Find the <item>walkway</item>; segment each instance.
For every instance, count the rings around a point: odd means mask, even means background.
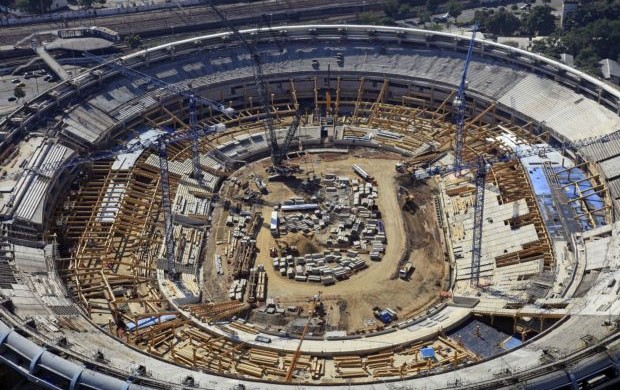
[[[35,50],[38,55],[59,78],[64,81],[70,79],[70,76],[58,62],[50,55],[46,52],[44,46],[37,46]]]

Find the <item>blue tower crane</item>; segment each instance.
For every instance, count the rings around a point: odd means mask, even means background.
[[[100,64],[107,66],[117,71],[131,81],[144,80],[148,83],[156,86],[188,99],[189,123],[190,132],[194,135],[191,139],[192,165],[192,177],[198,180],[200,185],[204,185],[202,170],[200,160],[198,112],[198,103],[199,103],[225,115],[232,116],[235,112],[234,108],[227,107],[220,103],[205,98],[198,95],[190,88],[167,82],[121,64],[119,59],[107,60],[91,53],[85,52],[84,56],[95,61]]]
[[[429,167],[425,169],[414,172],[414,178],[422,178],[437,174],[459,173],[464,169],[470,170],[474,175],[475,192],[474,201],[474,215],[472,248],[471,271],[471,276],[470,281],[472,286],[479,287],[480,264],[482,253],[482,235],[487,167],[500,162],[505,162],[537,155],[541,156],[553,151],[557,151],[557,149],[550,146],[536,146],[528,149],[515,151],[511,150],[494,157],[489,157],[479,156],[475,164],[460,163],[441,167]],[[599,143],[605,143],[614,140],[620,139],[620,129],[614,132],[606,135],[593,137],[574,142],[567,142],[562,145],[563,149],[575,151],[580,148]]]
[[[201,0],[208,5],[219,18],[242,44],[252,57],[253,63],[253,73],[258,97],[262,106],[267,139],[270,144],[272,164],[276,171],[278,172],[288,151],[291,142],[299,126],[301,115],[298,108],[295,116],[287,131],[283,145],[278,144],[274,123],[273,116],[269,107],[269,103],[266,95],[267,90],[261,57],[257,51],[255,45],[249,42],[215,5],[212,0]],[[272,33],[271,26],[269,26],[269,32]],[[276,42],[281,49],[280,43],[276,41]]]
[[[175,251],[173,236],[173,224],[170,189],[170,185],[167,150],[167,145],[189,139],[194,140],[193,144],[197,144],[199,136],[205,136],[217,132],[217,127],[208,127],[202,130],[202,134],[197,130],[185,132],[169,133],[159,138],[157,144],[159,158],[161,197],[161,203],[164,214],[164,234],[165,252],[164,256],[166,263],[166,269],[168,273],[168,277],[173,280],[178,278],[178,274],[176,270]]]
[[[474,24],[466,58],[460,84],[454,100],[455,114],[455,121],[456,129],[455,136],[454,153],[456,173],[460,174],[460,168],[462,164],[462,154],[464,143],[464,125],[466,104],[465,91],[467,87],[467,80],[468,70],[472,57],[473,49],[475,42],[475,37],[478,29],[478,25]]]

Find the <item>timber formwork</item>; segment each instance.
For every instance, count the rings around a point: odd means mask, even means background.
[[[232,376],[243,376],[283,382],[294,360],[293,354],[252,347],[212,333],[171,310],[155,282],[155,272],[163,237],[159,187],[159,170],[141,158],[130,171],[111,171],[111,162],[96,163],[76,198],[70,201],[65,236],[72,248],[70,265],[62,272],[76,301],[80,302],[99,323],[107,323],[111,332],[144,351],[184,366]],[[377,81],[359,78],[355,93],[342,91],[342,78],[335,78],[327,88],[314,77],[309,80],[314,87],[306,97],[292,79],[280,94],[271,94],[271,111],[277,126],[286,127],[303,102],[311,101],[314,114],[332,114],[336,125],[346,124],[345,134],[360,136],[367,133],[350,128],[355,127],[387,130],[401,135],[401,139],[377,138],[380,144],[399,148],[416,155],[405,163],[412,168],[439,157],[452,149],[454,125],[450,123],[451,103],[455,92],[446,93],[440,101],[434,95],[411,88],[405,95],[392,96],[390,80]],[[412,376],[476,361],[478,357],[459,344],[445,337],[440,337],[432,341],[437,352],[437,360],[422,359],[419,345],[381,350],[373,354],[332,357],[303,354],[295,361],[295,381],[302,382],[319,381],[328,374],[337,381],[371,380]],[[497,266],[504,266],[543,257],[547,269],[553,268],[553,255],[547,233],[531,191],[524,191],[525,172],[519,162],[494,165],[487,176],[499,189],[502,204],[525,198],[530,213],[507,222],[516,227],[533,224],[540,240],[525,245],[522,251],[496,258]],[[472,164],[480,155],[494,155],[503,146],[493,138],[503,132],[511,132],[521,139],[536,141],[526,129],[495,116],[495,105],[481,106],[469,101],[470,120],[466,122],[464,159]],[[251,95],[244,96],[244,107],[238,108],[235,118],[200,108],[201,125],[225,124],[228,131],[201,138],[201,152],[209,151],[217,144],[231,140],[238,135],[263,133],[262,108],[256,106]],[[217,321],[248,310],[248,303],[226,301],[188,306],[187,310],[197,318],[206,321]],[[187,129],[187,110],[178,102],[148,113],[144,123],[157,128]],[[169,146],[170,159],[183,160],[190,158],[190,143],[185,142]],[[157,318],[155,325],[129,332],[121,330],[119,324],[131,322],[136,324],[143,318]],[[119,201],[119,207],[113,222],[102,222],[100,210],[113,201]],[[239,322],[231,322],[225,329],[257,333],[261,330]],[[105,197],[112,183],[123,183],[123,194]],[[180,177],[171,174],[173,196]],[[175,314],[174,320],[162,321],[162,317]],[[434,145],[430,150],[419,151],[426,144]],[[306,123],[312,122],[306,114]]]

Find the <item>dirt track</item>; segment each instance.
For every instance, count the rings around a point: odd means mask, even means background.
[[[416,269],[409,281],[391,278],[397,270],[399,261],[405,251],[405,234],[403,213],[400,209],[396,193],[397,186],[394,168],[395,159],[372,159],[373,153],[368,157],[341,156],[339,160],[331,159],[314,165],[317,171],[328,171],[352,177],[351,165],[356,163],[361,165],[378,180],[379,192],[379,207],[383,215],[388,241],[385,257],[379,262],[368,261],[370,267],[346,280],[327,287],[319,284],[296,282],[280,275],[273,269],[269,255],[269,248],[275,245],[267,226],[262,229],[257,239],[257,245],[260,251],[256,263],[263,263],[269,275],[268,293],[270,297],[277,297],[302,300],[315,294],[320,290],[325,296],[341,296],[347,303],[346,327],[348,331],[365,329],[364,320],[373,318],[371,308],[375,305],[397,309],[401,317],[415,312],[437,297],[441,284],[435,282],[443,280],[445,264],[443,260],[443,250],[437,225],[430,187],[417,188],[419,199],[424,203],[414,215],[407,215],[407,220],[410,224],[409,231],[413,234],[411,259]],[[294,194],[283,183],[269,183],[270,194],[266,197],[267,201],[278,202]],[[263,213],[267,222],[273,209],[264,206]],[[265,172],[258,167],[255,172]]]

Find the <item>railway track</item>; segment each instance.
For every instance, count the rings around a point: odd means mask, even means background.
[[[12,45],[36,31],[43,31],[90,25],[94,25],[111,28],[122,35],[131,34],[140,34],[144,36],[158,36],[185,32],[202,28],[216,28],[220,26],[220,21],[207,6],[196,6],[191,8],[158,10],[154,11],[70,20],[64,23],[50,22],[9,27],[3,27],[3,31],[0,35],[0,45]],[[221,5],[219,7],[231,21],[236,21],[240,25],[264,24],[263,15],[269,15],[270,21],[276,23],[287,21],[300,21],[313,19],[322,20],[327,15],[334,17],[340,15],[346,18],[350,19],[352,11],[358,11],[379,10],[382,6],[382,0],[366,0],[362,6],[358,0],[344,0],[336,3],[331,0],[288,0],[284,2],[277,0],[242,4]]]

